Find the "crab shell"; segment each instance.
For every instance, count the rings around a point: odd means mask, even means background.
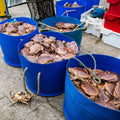
[[[105,102],[109,102],[110,100],[110,99],[105,93],[103,90],[98,88],[99,98],[100,103],[101,101]]]
[[[81,78],[86,79],[90,79],[90,75],[85,71],[81,68],[79,67],[76,67],[72,68],[68,68],[68,71],[72,74],[79,77],[77,78],[81,80]]]
[[[116,85],[115,90],[114,88],[114,93],[113,94],[115,99],[120,99],[120,83],[119,81]]]
[[[104,85],[104,88],[102,89],[104,89],[106,94],[110,97],[113,97],[113,92],[115,88],[115,84],[113,83],[107,83],[107,81]]]
[[[12,96],[11,98],[17,102],[26,102],[30,101],[30,100],[32,96],[28,93],[19,92],[13,95]]]
[[[113,104],[106,102],[102,102],[98,101],[95,103],[97,103],[108,108],[115,109],[113,110],[118,110],[118,108]]]
[[[115,83],[115,82],[119,81],[119,78],[117,74],[113,72],[107,71],[105,73],[100,75],[100,78],[102,81]]]
[[[98,91],[97,88],[92,85],[88,83],[84,83],[80,85],[82,86],[81,87],[86,94],[90,96],[97,96],[98,95]]]

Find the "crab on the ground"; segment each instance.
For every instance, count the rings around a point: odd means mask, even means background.
[[[31,99],[32,97],[40,95],[39,94],[40,90],[39,85],[40,87],[40,77],[41,73],[39,71],[37,78],[37,80],[38,84],[37,82],[38,86],[37,84],[38,91],[37,89],[37,94],[33,94],[33,95],[29,93],[26,87],[25,80],[25,74],[28,69],[27,66],[24,70],[23,75],[23,80],[25,92],[17,92],[16,94],[12,94],[10,90],[10,94],[11,100],[12,98],[15,102],[16,103],[19,103],[17,102],[27,104],[29,107],[29,103],[28,103]],[[13,104],[14,104],[14,103],[13,103]]]

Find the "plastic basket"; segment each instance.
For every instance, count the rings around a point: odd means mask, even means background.
[[[16,17],[18,18],[14,18],[6,20],[0,23],[1,24],[8,22],[10,22],[14,20],[15,19],[18,21],[22,21],[36,26],[36,29],[32,32],[28,34],[19,36],[15,36],[7,35],[3,33],[0,33],[0,43],[1,47],[4,57],[5,62],[10,65],[12,66],[19,67],[21,66],[17,50],[18,43],[22,40],[26,39],[24,38],[28,38],[28,39],[33,36],[37,33],[38,33],[38,29],[37,22],[34,20],[30,18],[24,17]]]
[[[119,49],[120,49],[120,34],[116,32],[114,32],[111,30],[105,28],[101,28],[102,37],[102,41],[106,44],[110,45]]]
[[[105,19],[104,23],[104,27],[111,30],[116,32],[119,33],[120,33],[120,16],[112,14],[111,14],[108,12],[107,11],[104,15],[104,19]]]
[[[66,16],[73,17],[79,19],[81,18],[81,14],[86,11],[86,3],[82,1],[77,1],[78,4],[83,6],[81,7],[64,7],[63,5],[67,2],[71,3],[72,4],[76,1],[72,0],[66,0],[68,1],[64,0],[62,1],[58,1],[56,4],[56,16]],[[67,12],[68,10],[68,14]]]
[[[66,72],[65,89],[65,95],[64,104],[63,108],[65,116],[66,116],[67,120],[119,120],[120,118],[120,111],[113,110],[109,108],[107,108],[96,103],[92,101],[85,96],[77,90],[77,89],[72,82],[68,74],[68,67],[78,67],[79,65],[78,61],[74,60],[76,59],[71,59],[67,64],[66,68]],[[109,56],[97,54],[94,54],[96,55],[92,55],[95,57],[97,65],[97,69],[100,69],[105,71],[108,70],[112,71],[120,75],[120,59],[119,59]],[[88,67],[94,68],[94,63],[92,58],[88,55],[82,55],[78,57],[76,57],[80,60]]]
[[[29,61],[23,56],[19,53],[19,55],[21,63],[23,70],[27,67],[28,67],[28,70],[26,72],[26,82],[27,86],[32,92],[37,93],[37,75],[40,71],[41,72],[40,81],[40,91],[39,95],[44,96],[55,96],[64,93],[65,76],[66,66],[66,64],[68,60],[65,60],[58,62],[46,64],[43,64],[33,63]],[[55,32],[43,32],[41,33],[47,36],[53,36],[60,40],[64,40],[68,42],[73,41],[73,40],[59,33]],[[27,39],[23,41],[19,44],[18,51],[20,51],[22,49],[24,44],[30,40],[31,39]],[[80,48],[78,45],[79,49],[79,53],[80,52]],[[77,57],[79,54],[78,52]]]
[[[108,3],[110,3],[109,10],[110,13],[112,14],[119,15],[120,17],[120,0],[107,0]]]
[[[78,19],[66,16],[56,16],[54,17],[50,17],[43,20],[41,22],[51,26],[53,26],[58,22],[63,22],[68,23],[66,22],[74,23],[76,25],[81,23]],[[83,30],[75,30],[77,31],[65,32],[61,33],[73,39],[74,40],[80,45],[82,37],[82,34]],[[80,26],[83,27],[83,26],[84,25]],[[43,30],[43,27],[42,28]]]
[[[55,12],[54,7],[53,0],[27,0],[27,4],[31,14],[31,18],[37,20],[38,21],[46,18],[51,16],[55,16]]]

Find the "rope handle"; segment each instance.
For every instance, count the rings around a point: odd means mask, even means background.
[[[37,89],[38,87],[37,92],[38,93],[34,95],[37,96],[38,96],[40,92],[40,79],[41,73],[39,72],[37,76],[37,82],[38,84]],[[24,88],[27,93],[29,93],[26,87],[25,80],[25,74],[28,69],[28,67],[26,67],[23,72],[23,82]]]
[[[64,16],[62,15],[67,14],[68,17],[68,13],[71,12],[77,11],[75,10],[77,9],[73,10],[67,10],[60,16]]]
[[[62,32],[60,29],[56,28],[41,22],[38,22],[38,24],[42,25],[42,27],[45,29],[41,29],[41,32],[43,30],[44,31],[48,31],[46,30],[53,31],[55,30],[46,29],[43,27],[43,25],[48,27],[52,29],[54,29],[58,31],[58,32]],[[85,30],[84,31],[88,28],[87,27],[79,28],[77,28],[84,24],[86,23],[84,22],[80,24],[77,24],[78,27],[75,29],[72,30],[74,31],[81,30]]]
[[[38,24],[42,25],[42,26],[44,29],[43,25],[49,27],[49,28],[57,30],[59,33],[60,31],[60,30],[56,28],[46,24],[41,22],[38,22]],[[43,30],[47,30],[49,29],[45,29]]]
[[[81,24],[77,24],[77,25],[73,30],[73,31],[77,30],[80,26],[86,24],[86,22],[84,20]]]
[[[82,30],[85,31],[87,28],[88,27],[84,27],[82,28],[78,28],[72,31]]]
[[[79,60],[78,58],[74,57],[70,59],[74,59],[77,60],[80,64],[78,65],[82,66],[85,68],[93,75],[93,79],[96,84],[100,84],[101,83],[101,79],[98,76],[95,75],[96,72],[96,61],[93,55],[92,54],[86,54],[88,55],[91,56],[92,59],[93,59],[94,62],[94,72],[91,72],[89,69],[81,60]],[[95,79],[95,78],[97,78]],[[97,80],[96,80],[97,79]]]

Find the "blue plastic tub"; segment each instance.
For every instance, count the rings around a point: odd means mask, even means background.
[[[16,17],[18,18],[14,18],[6,20],[0,23],[1,24],[8,22],[10,22],[14,20],[15,19],[18,21],[22,21],[36,26],[37,28],[31,33],[25,35],[17,36],[13,36],[4,34],[0,32],[0,43],[4,57],[5,62],[10,65],[12,66],[19,67],[21,66],[17,50],[18,43],[22,40],[20,39],[24,40],[25,38],[29,38],[28,39],[35,35],[37,32],[38,34],[38,29],[37,22],[34,20],[30,18],[24,17]]]
[[[79,92],[70,79],[69,75],[68,74],[68,67],[78,67],[79,65],[78,61],[74,60],[76,59],[71,59],[67,64],[66,68],[66,72],[65,89],[65,95],[64,104],[63,108],[65,116],[66,116],[67,120],[120,120],[120,111],[113,110],[100,105],[92,101]],[[100,69],[105,71],[108,70],[115,72],[120,75],[120,60],[116,58],[109,56],[97,54],[94,55],[94,56],[96,60],[97,65],[97,69]],[[87,67],[91,67],[93,70],[94,66],[93,59],[88,55],[82,55],[77,58],[82,61]]]
[[[26,84],[27,86],[32,92],[37,93],[37,75],[40,71],[41,72],[40,81],[40,91],[39,95],[44,96],[55,96],[64,93],[65,76],[66,66],[66,64],[68,60],[66,60],[58,62],[46,64],[43,64],[33,63],[29,61],[23,56],[19,53],[19,56],[23,70],[27,67],[28,67],[28,70],[26,72]],[[43,32],[41,33],[47,36],[53,36],[60,40],[64,40],[68,42],[73,41],[73,40],[59,33],[55,32]],[[21,42],[20,43],[18,47],[18,51],[20,51],[23,47],[24,44],[30,40],[31,39],[27,39]],[[79,47],[79,51],[80,53],[80,49]],[[78,52],[77,57],[79,54]]]
[[[78,1],[76,2],[80,5],[82,5],[82,7],[63,7],[63,5],[67,2],[71,3],[72,4],[76,1],[74,0],[64,0],[56,2],[56,16],[67,16],[67,13],[65,13],[66,11],[67,9],[67,11],[72,10],[74,11],[68,12],[68,16],[71,17],[73,17],[79,19],[81,18],[81,14],[85,12],[86,10],[86,4],[87,6],[86,2],[82,1]]]
[[[100,0],[83,0],[83,1],[87,3],[86,10],[87,11],[93,7],[93,5],[99,5]],[[80,1],[81,1],[81,0],[77,0]]]
[[[52,17],[49,17],[41,21],[41,22],[51,26],[53,26],[58,22],[62,22],[69,23],[67,22],[71,23],[74,23],[75,25],[80,24],[81,24],[81,20],[80,22],[78,19],[70,17],[64,16],[56,16]],[[83,30],[75,30],[77,31],[65,32],[61,33],[73,39],[74,40],[80,45],[82,37],[82,34]],[[83,25],[80,27],[83,28]]]

